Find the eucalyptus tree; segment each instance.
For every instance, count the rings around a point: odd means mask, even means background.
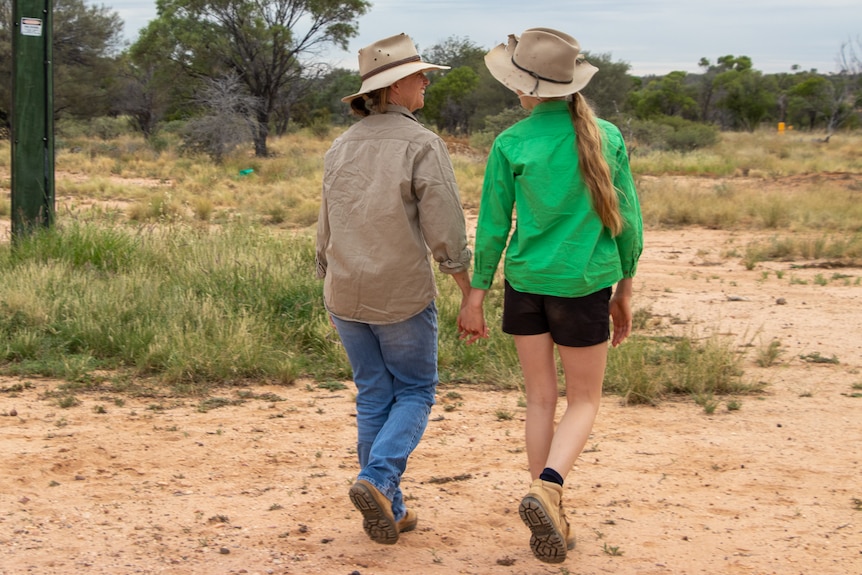
[[[718,58],[714,65],[706,58],[701,59],[699,65],[704,71],[701,79],[700,96],[701,119],[705,121],[717,121],[724,128],[734,128],[752,131],[763,121],[777,116],[779,108],[779,87],[775,77],[766,75],[754,69],[752,59],[747,56],[726,55]]]
[[[486,115],[489,92],[499,91],[499,83],[491,77],[484,65],[484,56],[487,51],[466,37],[451,36],[443,41],[422,52],[423,60],[450,66],[451,71],[434,73],[431,77],[431,83],[426,92],[425,104],[420,114],[434,123],[438,130],[444,130],[450,133],[469,134],[477,118],[477,113]],[[500,109],[493,109],[495,114]]]
[[[68,116],[88,119],[109,113],[116,98],[116,74],[118,54],[122,47],[123,21],[116,12],[105,6],[89,6],[82,0],[54,0],[52,38],[54,85],[54,113],[58,116]],[[0,0],[0,126],[8,126],[11,109],[12,57],[11,43],[14,26],[12,20],[12,0]]]
[[[356,19],[368,10],[370,3],[366,0],[157,0],[157,16],[141,33],[133,49],[135,61],[162,66],[181,76],[174,79],[174,83],[187,82],[192,90],[204,79],[217,79],[233,73],[241,82],[248,95],[255,99],[254,149],[257,156],[268,156],[267,140],[273,116],[293,89],[304,89],[303,74],[314,67],[315,59],[333,44],[346,50],[348,40],[357,34],[358,26]]]
[[[11,42],[12,26],[12,0],[0,0],[0,139],[8,138],[11,129],[12,71],[12,47]]]
[[[698,112],[698,107],[696,99],[696,88],[690,84],[686,82],[687,73],[683,71],[673,71],[664,76],[650,80],[643,88],[631,95],[631,103],[638,118],[646,119],[659,116],[676,116],[691,120],[696,119]]]
[[[616,117],[625,111],[629,93],[634,89],[635,81],[630,74],[631,65],[624,61],[613,61],[611,53],[597,53],[585,52],[585,59],[599,69],[582,92],[590,101],[598,115],[605,118]]]
[[[858,36],[855,41],[850,40],[842,43],[836,61],[838,68],[838,73],[829,77],[833,88],[829,112],[827,116],[827,133],[830,134],[836,129],[857,110],[862,106],[862,40]]]
[[[423,60],[449,66],[453,69],[466,66],[478,73],[480,69],[484,67],[484,55],[488,50],[479,46],[467,37],[451,36],[443,41],[422,52]]]
[[[475,96],[475,89],[479,81],[479,76],[470,66],[461,66],[448,72],[441,78],[428,87],[422,114],[434,122],[439,130],[443,130],[451,134],[469,134],[471,127],[471,121],[476,110],[477,104]]]
[[[810,129],[814,129],[819,121],[829,116],[834,96],[834,85],[826,77],[816,74],[806,74],[804,78],[788,90],[789,100],[789,116],[793,123],[804,124]]]
[[[334,67],[318,78],[311,80],[310,88],[300,102],[292,106],[292,116],[294,121],[306,126],[312,126],[319,124],[347,125],[358,118],[351,114],[349,106],[342,102],[341,98],[356,91],[361,84],[361,80],[357,71]]]
[[[774,117],[778,109],[778,90],[775,78],[770,76],[765,76],[759,71],[748,68],[742,71],[732,70],[719,74],[716,78],[716,85],[720,86],[721,96],[715,105],[729,113],[731,127],[743,129],[747,131],[754,131],[762,122]]]
[[[725,93],[723,84],[727,81],[727,73],[742,73],[752,69],[752,61],[750,57],[744,56],[725,55],[718,58],[714,64],[707,57],[702,57],[698,64],[702,71],[699,80],[699,88],[698,101],[700,109],[700,120],[707,122],[715,122],[725,127],[730,124],[729,114],[717,105]],[[724,79],[719,83],[718,78],[723,75]]]

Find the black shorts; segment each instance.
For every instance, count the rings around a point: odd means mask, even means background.
[[[550,332],[552,339],[556,344],[569,347],[588,347],[608,341],[610,329],[609,310],[609,302],[612,292],[611,288],[605,288],[587,296],[572,298],[540,295],[518,292],[506,280],[502,327],[503,332],[512,335],[535,335]]]

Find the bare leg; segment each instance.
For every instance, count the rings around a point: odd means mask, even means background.
[[[537,479],[545,467],[553,468],[565,478],[583,449],[590,435],[600,403],[607,356],[607,343],[581,348],[558,346],[565,375],[567,408],[555,430],[556,405],[558,396],[557,375],[553,342],[549,333],[537,335],[514,337],[525,382],[527,405],[525,430],[528,461],[532,479]]]
[[[527,397],[526,444],[532,483],[529,491],[519,506],[519,515],[531,532],[530,547],[536,557],[545,562],[556,563],[564,561],[568,550],[575,548],[575,540],[566,517],[562,500],[562,486],[539,478],[545,467],[553,468],[565,479],[588,440],[600,403],[608,346],[607,342],[586,348],[558,346],[565,376],[567,407],[555,430],[556,405],[558,396],[556,364],[552,337],[547,334],[514,337],[524,378]]]
[[[525,431],[527,456],[532,479],[537,479],[546,465],[554,434],[554,424],[557,400],[559,395],[557,384],[557,374],[554,353],[554,345],[549,333],[536,335],[522,336],[514,336],[524,380],[527,401]]]
[[[579,348],[560,346],[558,348],[564,369],[566,384],[567,409],[561,418],[549,450],[546,466],[556,470],[564,479],[573,466],[588,440],[599,408],[608,350],[608,343],[602,343],[594,346]]]

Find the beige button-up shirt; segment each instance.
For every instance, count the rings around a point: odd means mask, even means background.
[[[453,169],[445,144],[439,136],[422,126],[406,108],[390,104],[386,113],[366,116],[335,140],[325,156],[321,206],[317,234],[317,276],[324,278],[324,299],[327,310],[338,318],[374,324],[389,324],[409,319],[427,307],[437,294],[429,253],[443,273],[457,273],[469,270],[471,252],[467,245],[464,217]]]

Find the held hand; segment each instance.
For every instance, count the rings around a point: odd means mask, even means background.
[[[464,305],[461,309],[458,318],[458,325],[459,339],[463,340],[468,345],[472,344],[480,339],[488,337],[488,329],[484,317],[483,308]]]

